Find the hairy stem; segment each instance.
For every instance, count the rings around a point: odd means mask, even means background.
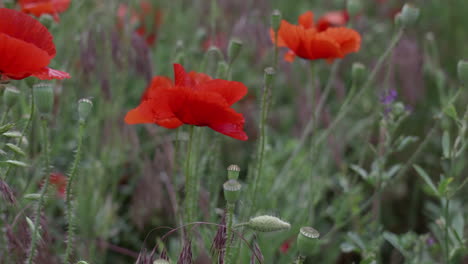
[[[233,217],[234,213],[235,204],[233,203],[227,203],[227,216],[226,237],[226,246],[224,258],[224,263],[227,264],[231,264],[232,262],[231,254],[232,244]]]
[[[185,166],[185,190],[186,194],[185,201],[185,214],[186,224],[193,222],[193,217],[194,205],[196,200],[196,187],[193,178],[191,174],[191,156],[193,141],[194,126],[190,126],[189,132],[189,136],[187,150],[187,154]]]

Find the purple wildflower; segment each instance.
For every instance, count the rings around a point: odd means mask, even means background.
[[[396,90],[394,89],[390,89],[390,90],[383,92],[380,96],[380,102],[385,105],[389,105],[393,103],[396,99],[398,94]]]

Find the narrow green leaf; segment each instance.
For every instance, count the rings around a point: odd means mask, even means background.
[[[351,166],[350,164],[350,168],[357,173],[364,179],[367,179],[368,178],[368,174],[367,171],[360,167],[356,165],[352,164]]]
[[[2,162],[13,166],[20,167],[28,167],[28,164],[25,163],[17,160],[9,160]]]
[[[13,138],[17,138],[21,137],[21,132],[17,131],[11,131],[3,133],[3,136]]]
[[[443,132],[442,141],[443,157],[448,159],[450,156],[450,136],[448,131],[446,130]]]
[[[430,188],[434,195],[436,195],[439,193],[433,182],[429,176],[420,166],[416,165],[412,166],[423,179]]]
[[[440,180],[438,187],[438,192],[440,196],[446,196],[449,189],[449,185],[453,180],[453,178],[451,177],[447,178],[444,178],[441,182]]]
[[[452,103],[449,104],[449,105],[445,107],[443,111],[446,115],[450,117],[456,121],[458,121],[459,120],[458,115],[456,109]]]
[[[9,123],[7,124],[6,124],[2,126],[0,126],[0,134],[3,134],[8,131],[15,126],[14,125],[13,123]]]
[[[16,145],[9,143],[7,143],[6,146],[17,154],[22,156],[26,156],[25,152],[19,147]]]

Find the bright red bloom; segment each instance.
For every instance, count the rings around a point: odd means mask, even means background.
[[[275,44],[279,47],[287,47],[291,50],[285,56],[285,60],[292,62],[296,56],[306,59],[324,59],[331,60],[341,58],[350,53],[356,52],[360,49],[361,41],[361,37],[359,33],[352,29],[341,27],[335,27],[347,23],[348,17],[346,12],[332,12],[328,13],[318,21],[317,26],[314,22],[314,16],[312,12],[308,11],[301,15],[298,20],[299,25],[293,25],[282,19],[278,35],[278,40]],[[275,42],[273,29],[269,31],[273,42]]]
[[[117,12],[118,21],[118,25],[121,29],[125,23],[128,19],[131,25],[135,27],[135,32],[142,37],[143,37],[148,45],[153,45],[157,38],[157,33],[158,29],[162,22],[162,12],[156,8],[148,1],[143,1],[140,5],[140,10],[136,11],[131,9],[129,15],[129,8],[127,5],[123,4],[120,5]]]
[[[18,0],[21,7],[21,11],[39,17],[44,14],[52,15],[55,21],[58,22],[59,18],[58,14],[67,10],[70,4],[71,0]]]
[[[56,190],[58,195],[62,198],[65,198],[67,182],[67,177],[60,173],[51,173],[49,178],[50,184],[54,186]]]
[[[52,69],[47,67],[52,58],[56,56],[56,51],[52,36],[47,29],[38,21],[26,14],[10,9],[0,8],[0,76],[18,80],[31,76],[36,77],[43,80],[71,78],[68,73]]]
[[[207,126],[216,131],[225,135],[241,140],[248,140],[247,134],[243,131],[245,120],[242,114],[236,112],[231,106],[247,94],[247,89],[245,85],[239,82],[217,79],[213,79],[209,76],[201,73],[191,72],[187,74],[184,69],[180,64],[174,64],[175,82],[166,77],[158,76],[154,77],[150,85],[143,94],[140,105],[136,108],[128,112],[125,118],[127,124],[153,123],[171,129],[176,128],[184,124],[199,126]]]

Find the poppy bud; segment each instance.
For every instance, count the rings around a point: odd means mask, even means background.
[[[232,64],[239,54],[242,48],[243,44],[239,39],[232,39],[229,44],[228,51],[228,53],[229,63]]]
[[[8,86],[4,91],[3,96],[3,101],[7,108],[10,108],[16,103],[20,93],[16,88],[12,86]]]
[[[54,92],[52,86],[48,84],[42,83],[33,86],[33,94],[37,103],[37,110],[38,108],[40,114],[45,115],[46,115],[52,112],[54,99]]]
[[[54,20],[54,19],[51,15],[47,14],[42,14],[39,19],[39,20],[45,27],[49,29],[53,26]]]
[[[362,85],[366,79],[367,77],[367,70],[365,66],[362,63],[356,62],[352,64],[352,80],[355,86],[356,85]]]
[[[162,259],[158,259],[154,261],[153,264],[168,264],[170,263],[166,260]]]
[[[272,83],[273,83],[273,79],[276,73],[274,69],[275,68],[269,67],[264,70],[264,78],[265,86],[270,87],[271,87]]]
[[[229,180],[223,184],[224,194],[225,198],[228,203],[236,203],[239,199],[240,195],[241,185],[237,180]]]
[[[350,16],[352,16],[352,17],[357,15],[362,11],[363,7],[363,5],[362,0],[348,0],[347,3],[347,10]]]
[[[411,4],[405,4],[402,9],[400,13],[396,15],[396,22],[398,26],[409,26],[415,23],[419,16],[420,10],[415,6]]]
[[[317,240],[318,239],[320,235],[318,231],[311,227],[301,227],[300,231],[297,238],[297,243],[300,254],[304,256],[310,256],[317,243],[316,239]]]
[[[464,85],[468,84],[468,61],[466,60],[460,60],[458,63],[457,67],[458,77],[461,83],[466,84]]]
[[[83,98],[78,101],[78,112],[80,123],[84,123],[89,115],[92,109],[93,105],[91,101],[89,99]]]
[[[246,226],[255,231],[262,232],[269,232],[280,231],[285,230],[290,228],[290,224],[286,222],[285,222],[278,218],[273,216],[263,215],[265,216],[260,216],[252,218],[246,224]]]
[[[240,168],[238,165],[233,164],[227,167],[228,174],[228,179],[231,180],[237,180],[239,176]]]
[[[274,31],[277,32],[279,29],[281,24],[282,16],[280,11],[278,10],[274,10],[271,16],[271,25]]]
[[[229,66],[225,61],[219,61],[218,63],[216,76],[220,79],[226,79],[228,74]]]

